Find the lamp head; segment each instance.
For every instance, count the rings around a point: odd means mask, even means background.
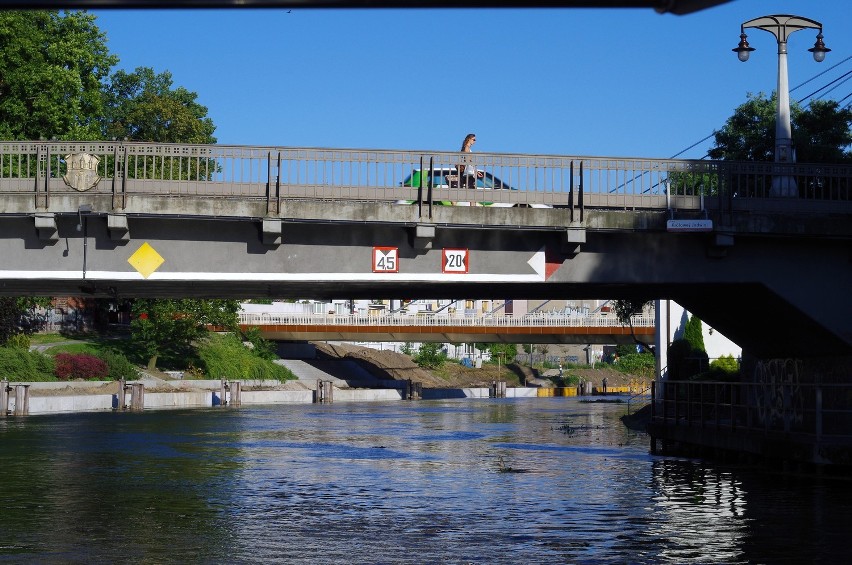
[[[745,62],[748,60],[751,51],[753,51],[756,49],[750,47],[746,39],[748,37],[743,31],[740,36],[740,41],[737,47],[731,50],[738,53],[737,54],[740,61]]]
[[[807,51],[812,52],[814,60],[817,62],[822,62],[825,58],[826,53],[832,50],[826,47],[823,41],[823,33],[819,32],[814,47]]]

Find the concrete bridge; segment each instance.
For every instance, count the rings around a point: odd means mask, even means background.
[[[0,142],[0,294],[11,295],[185,296],[255,298],[560,298],[663,298],[675,300],[758,357],[848,355],[852,349],[852,267],[851,167],[513,154],[475,154],[477,168],[487,170],[492,188],[464,189],[457,180],[461,154],[450,152],[212,146],[129,143]],[[779,175],[798,186],[798,198],[774,197],[770,188]]]

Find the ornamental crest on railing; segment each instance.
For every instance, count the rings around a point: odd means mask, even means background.
[[[64,157],[67,167],[67,171],[63,178],[66,184],[74,189],[82,192],[90,189],[96,186],[101,179],[97,172],[98,165],[100,161],[100,157],[86,153],[72,153]]]

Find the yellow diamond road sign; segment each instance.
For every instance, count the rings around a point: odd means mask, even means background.
[[[146,279],[162,265],[165,261],[153,247],[146,242],[135,252],[128,258],[128,262],[132,266]]]

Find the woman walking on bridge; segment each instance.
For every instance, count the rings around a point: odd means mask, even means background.
[[[458,166],[459,172],[462,177],[463,181],[460,185],[468,188],[476,188],[476,179],[484,177],[484,171],[477,170],[473,162],[472,156],[463,156],[462,163]],[[472,146],[476,141],[476,135],[470,132],[464,139],[461,149],[461,153],[472,153]]]

